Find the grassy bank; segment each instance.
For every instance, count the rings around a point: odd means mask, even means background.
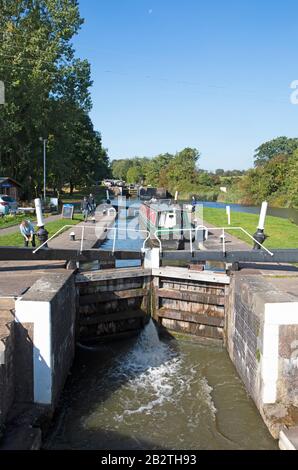
[[[33,222],[36,221],[36,215],[31,213],[30,214],[26,213],[28,214],[20,214],[16,215],[10,214],[0,218],[0,235],[1,233],[1,229],[3,229],[15,226],[20,224],[22,220],[26,220],[28,219]],[[45,221],[48,216],[51,216],[50,212],[49,214],[44,214]]]
[[[270,216],[266,216],[265,233],[268,237],[264,244],[268,248],[298,248],[298,226],[286,219]],[[231,226],[242,227],[252,235],[256,232],[256,228],[258,224],[259,217],[257,214],[253,214],[231,211]],[[204,208],[204,220],[216,226],[223,227],[227,227],[227,216],[225,210],[223,209]],[[252,242],[246,235],[239,231],[230,231],[229,233],[246,242],[252,247]]]
[[[49,233],[49,237],[55,234],[61,228],[66,225],[75,225],[83,220],[83,216],[79,215],[75,215],[74,220],[66,219],[62,219],[46,224],[46,228]],[[19,229],[14,233],[7,235],[0,236],[0,246],[14,246],[19,247],[23,246],[23,238],[20,233]]]

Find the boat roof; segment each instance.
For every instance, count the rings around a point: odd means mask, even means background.
[[[157,212],[170,212],[180,210],[182,210],[179,204],[175,203],[171,203],[171,200],[158,200],[154,202],[147,201],[143,203],[148,206],[153,210]]]

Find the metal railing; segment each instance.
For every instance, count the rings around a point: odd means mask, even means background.
[[[225,254],[226,250],[225,232],[232,230],[240,230],[253,241],[260,246],[260,248],[267,252],[271,256],[275,256],[270,250],[265,247],[248,232],[241,227],[215,227],[209,228],[203,225],[199,225],[201,226],[186,228],[188,229],[179,228],[181,229],[159,229],[154,232],[154,236],[159,243],[160,248],[160,252],[162,252],[162,243],[160,239],[157,235],[160,233],[165,233],[174,232],[178,232],[180,233],[185,231],[190,233],[190,251],[192,254],[193,250],[192,233],[195,232],[195,240],[197,239],[197,235],[198,231],[204,231],[207,236],[207,240],[209,235],[209,231],[222,231],[221,237],[222,241],[222,250]]]
[[[226,249],[225,232],[232,230],[240,230],[254,242],[259,245],[261,249],[268,253],[271,257],[275,255],[272,252],[264,246],[244,229],[241,227],[212,227],[211,229],[203,225],[196,226],[198,227],[194,227],[175,229],[159,229],[155,231],[153,235],[159,244],[160,251],[162,254],[162,242],[157,234],[179,232],[177,233],[185,232],[189,233],[189,242],[190,244],[189,249],[192,254],[193,252],[193,232],[195,236],[195,240],[197,240],[199,231],[205,231],[205,239],[208,239],[210,229],[211,231],[221,231],[222,247],[222,252],[225,253]],[[145,236],[141,250],[141,251],[145,253],[147,241],[150,239],[150,231],[148,230],[133,229],[114,227],[103,227],[104,232],[113,231],[113,236],[112,253],[116,252],[115,251],[117,236],[117,232],[123,231],[127,233],[131,232],[135,234],[140,233],[146,234],[146,239]],[[62,232],[69,228],[82,230],[80,244],[80,254],[83,253],[85,229],[90,228],[96,230],[96,225],[84,225],[80,226],[72,225],[66,225],[62,227],[46,241],[33,251],[33,255],[36,253]]]
[[[85,229],[91,228],[96,231],[96,225],[66,225],[62,227],[56,232],[46,241],[33,251],[33,254],[37,253],[41,249],[62,232],[69,228],[76,229],[81,229],[81,233],[80,248],[79,252],[82,254],[84,245],[84,241]],[[142,233],[146,234],[146,238],[145,236],[141,250],[144,253],[146,249],[146,244],[150,237],[150,232],[147,230],[139,230],[125,228],[111,227],[102,227],[104,232],[112,231],[114,232],[113,239],[112,253],[114,253],[115,249],[117,236],[117,232],[123,231],[128,232],[138,233]],[[100,237],[97,238],[100,239]]]

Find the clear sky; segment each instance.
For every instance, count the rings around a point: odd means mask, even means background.
[[[85,23],[75,41],[76,54],[91,61],[93,85],[92,92],[93,108],[91,116],[97,130],[101,131],[104,145],[108,150],[111,159],[138,156],[154,156],[160,153],[179,151],[185,147],[197,147],[202,154],[200,166],[206,169],[244,169],[252,166],[254,150],[261,143],[281,135],[298,136],[298,106],[291,103],[291,82],[298,79],[298,0],[80,0],[81,15],[85,18]]]

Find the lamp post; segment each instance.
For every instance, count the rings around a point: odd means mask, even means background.
[[[44,203],[46,199],[46,147],[47,139],[45,139],[42,137],[39,138],[39,139],[42,143],[43,141],[43,157],[44,175]]]

